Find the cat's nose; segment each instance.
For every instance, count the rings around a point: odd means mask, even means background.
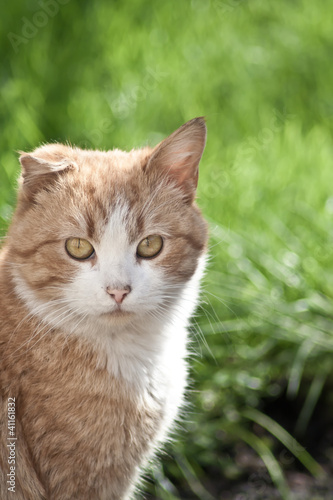
[[[114,288],[113,288],[109,286],[106,288],[107,293],[113,298],[118,305],[122,303],[126,296],[130,293],[131,289],[132,288],[128,285],[120,289]]]

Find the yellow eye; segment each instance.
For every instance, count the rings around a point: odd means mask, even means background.
[[[88,241],[84,239],[73,237],[75,238],[69,238],[66,242],[65,246],[67,251],[70,256],[74,258],[79,260],[83,260],[87,259],[94,253],[94,249],[92,245]]]
[[[162,249],[163,245],[163,240],[161,236],[157,235],[150,235],[143,239],[139,244],[137,248],[137,255],[143,258],[151,258],[157,256]]]

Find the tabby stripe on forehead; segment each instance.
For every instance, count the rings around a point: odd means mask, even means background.
[[[84,215],[87,228],[87,234],[89,239],[93,239],[95,234],[95,221],[94,223],[93,217],[90,211],[87,211]]]
[[[136,219],[131,220],[129,216],[127,218],[126,225],[126,229],[128,234],[128,238],[129,244],[134,244],[132,243],[137,242],[140,237],[142,237],[143,232],[144,228],[144,217],[140,214],[139,214]]]

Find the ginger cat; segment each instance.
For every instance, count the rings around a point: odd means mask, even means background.
[[[198,177],[198,166],[205,146],[206,128],[203,117],[188,122],[153,149],[147,147],[129,152],[84,150],[59,144],[45,145],[20,157],[22,168],[17,207],[0,256],[0,500],[120,500],[133,498],[140,471],[165,438],[182,404],[187,374],[187,324],[197,304],[207,245],[207,226],[194,201]]]

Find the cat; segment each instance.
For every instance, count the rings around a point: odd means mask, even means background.
[[[154,148],[146,147],[128,152],[86,150],[56,143],[44,145],[20,156],[21,170],[17,206],[0,258],[0,467],[1,471],[0,498],[22,500],[120,500],[133,498],[142,469],[166,439],[183,403],[187,377],[187,325],[198,301],[200,281],[204,271],[207,251],[207,224],[195,202],[199,163],[206,143],[206,127],[204,118],[196,118],[186,123]]]

